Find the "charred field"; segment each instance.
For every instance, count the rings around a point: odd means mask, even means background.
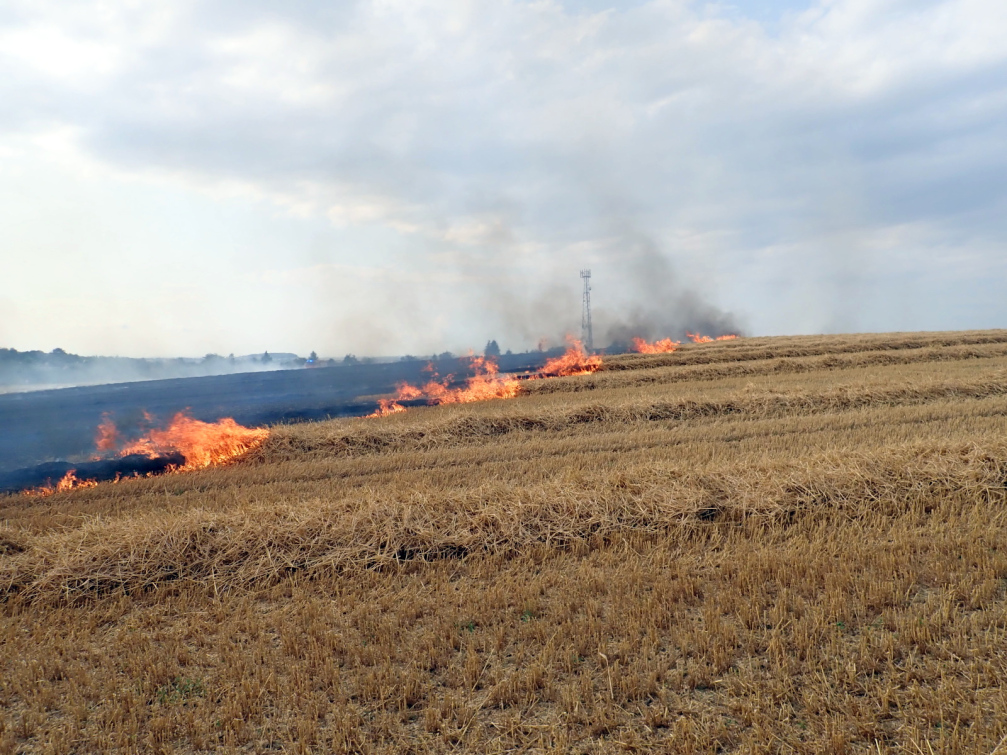
[[[372,395],[392,393],[399,382],[420,382],[424,376],[425,361],[398,362],[144,381],[16,393],[0,393],[0,493],[40,482],[51,474],[45,465],[54,464],[51,470],[74,468],[94,454],[96,429],[104,416],[110,416],[127,428],[136,425],[146,412],[165,420],[181,410],[207,423],[230,416],[242,425],[261,426],[368,414],[376,405]],[[545,359],[532,354],[502,356],[500,368],[507,370],[537,369]],[[444,373],[463,373],[466,365],[460,359],[440,361],[436,366]]]
[[[39,752],[678,752],[991,753],[1007,736],[1007,420],[1007,331],[743,339],[685,346],[670,354],[610,356],[595,374],[525,382],[515,398],[410,409],[389,416],[274,425],[264,443],[233,464],[34,497],[0,496],[0,753]]]

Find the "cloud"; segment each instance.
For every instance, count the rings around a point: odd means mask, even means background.
[[[0,23],[0,128],[8,140],[45,131],[72,135],[73,150],[117,175],[145,175],[209,194],[235,187],[300,218],[323,218],[342,229],[377,227],[391,232],[402,275],[384,283],[408,295],[442,339],[459,342],[493,336],[527,345],[537,331],[559,330],[577,322],[576,270],[595,267],[599,305],[625,322],[676,292],[655,322],[673,328],[685,312],[707,312],[705,323],[740,324],[716,312],[733,309],[752,333],[837,327],[904,328],[913,325],[865,302],[879,287],[866,273],[873,265],[892,291],[911,292],[904,279],[941,275],[942,261],[965,254],[979,275],[1005,242],[1007,102],[1007,17],[997,0],[821,0],[780,14],[773,28],[720,5],[674,0],[583,6],[542,1],[484,0],[266,4],[219,1],[161,5],[14,3]],[[996,322],[993,315],[962,318],[960,305],[947,306],[946,327]],[[372,249],[343,247],[336,262],[367,266]],[[352,320],[353,312],[319,297],[332,322]],[[659,293],[644,285],[655,270],[675,285]],[[395,344],[396,332],[419,334],[390,320],[379,329]],[[636,261],[643,247],[649,262],[642,277]],[[950,298],[967,299],[967,279]]]

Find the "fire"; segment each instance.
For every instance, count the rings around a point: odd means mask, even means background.
[[[633,351],[643,354],[647,354],[670,353],[676,351],[681,342],[673,341],[669,338],[663,339],[650,343],[641,338],[635,337],[632,340],[632,347]]]
[[[718,336],[716,338],[699,334],[687,333],[687,336],[695,343],[710,343],[716,341],[721,341],[734,340],[739,337],[735,334],[729,334]]]
[[[470,364],[475,373],[472,377],[468,378],[464,387],[458,388],[448,388],[452,376],[448,376],[443,382],[430,381],[421,389],[433,404],[464,403],[500,398],[512,398],[518,394],[519,383],[517,379],[500,375],[496,361],[492,358],[471,357]]]
[[[379,408],[367,417],[380,417],[392,414],[406,411],[406,408],[397,403],[398,399],[392,398],[394,399],[378,399]]]
[[[59,492],[67,491],[76,488],[89,488],[97,486],[96,480],[79,480],[76,476],[76,470],[69,470],[57,484],[56,489]]]
[[[498,365],[494,359],[486,357],[470,357],[470,365],[476,374],[467,379],[464,386],[454,388],[449,386],[455,376],[449,375],[442,379],[433,378],[420,388],[404,382],[398,385],[394,398],[378,400],[378,409],[368,417],[381,417],[405,411],[401,401],[423,398],[431,405],[472,402],[516,397],[519,393],[521,380],[512,376],[499,374]],[[601,356],[588,354],[579,340],[568,338],[569,347],[562,356],[548,360],[540,373],[527,379],[591,374],[603,364]],[[433,365],[428,365],[425,370],[433,373]]]
[[[141,454],[153,457],[179,451],[187,460],[181,470],[192,470],[226,462],[259,446],[269,436],[269,430],[262,428],[248,428],[238,424],[231,418],[223,418],[214,423],[203,422],[178,412],[166,429],[152,429],[144,436],[121,449],[118,455]]]
[[[179,412],[165,429],[150,429],[145,435],[119,449],[116,455],[123,457],[134,454],[141,454],[151,458],[179,454],[185,459],[185,464],[167,466],[167,472],[187,471],[224,463],[258,447],[269,436],[269,430],[260,428],[248,428],[238,424],[231,418],[225,418],[213,423],[202,422]],[[47,486],[25,491],[25,495],[44,496],[75,489],[96,487],[98,482],[92,479],[77,479],[76,470],[69,470],[55,486]],[[104,415],[96,433],[96,445],[99,451],[108,452],[115,451],[120,439],[118,428],[108,415]],[[149,422],[154,420],[146,412],[145,417]],[[120,479],[117,472],[114,483]]]
[[[568,348],[562,356],[548,360],[542,369],[542,375],[548,377],[560,377],[590,374],[598,370],[602,364],[602,356],[588,354],[579,340],[568,337]]]
[[[111,451],[115,449],[119,442],[118,431],[115,424],[111,419],[107,412],[102,415],[102,420],[98,427],[95,440],[96,450],[104,452]]]
[[[391,399],[380,399],[378,409],[369,416],[378,417],[405,411],[400,401],[426,398],[428,404],[432,405],[480,401],[498,398],[511,398],[517,395],[519,388],[519,382],[516,378],[500,375],[496,361],[486,357],[470,357],[470,364],[475,374],[467,379],[464,386],[453,388],[449,386],[454,376],[450,375],[440,380],[435,376],[421,388],[405,383],[399,384],[395,397]],[[425,371],[433,372],[433,365],[428,365]]]
[[[57,492],[64,492],[76,489],[97,487],[97,480],[86,479],[82,480],[76,477],[76,470],[72,469],[67,471],[55,486],[46,486],[24,491],[24,495],[41,497],[51,495]]]

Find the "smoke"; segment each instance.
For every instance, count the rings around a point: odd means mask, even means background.
[[[633,254],[624,263],[624,277],[620,283],[628,295],[620,308],[599,307],[595,319],[595,331],[603,337],[595,337],[596,345],[626,345],[634,336],[646,339],[670,338],[683,340],[688,332],[714,336],[729,334],[743,334],[744,328],[735,314],[724,311],[705,299],[700,292],[686,285],[677,274],[671,262],[649,238],[639,237]]]
[[[595,337],[595,344],[625,345],[633,336],[650,340],[661,338],[685,339],[687,333],[699,333],[716,336],[728,333],[743,334],[744,330],[734,314],[722,310],[708,301],[697,291],[685,287],[676,275],[671,263],[655,251],[633,265],[631,282],[638,293],[636,299],[621,310],[600,309],[596,318],[595,331],[602,334],[602,338]]]
[[[14,349],[0,348],[0,394],[21,391],[191,377],[199,377],[302,368],[306,361],[292,353],[273,353],[267,358],[265,354],[227,357],[209,354],[202,358],[153,359],[98,356],[79,356],[57,348],[50,352],[34,351],[20,352]]]
[[[518,350],[533,349],[543,344],[547,348],[563,344],[566,334],[579,335],[580,300],[577,287],[576,269],[568,272],[569,281],[556,281],[537,287],[529,284],[522,292],[519,285],[512,283],[495,287],[487,295],[500,322],[501,344]]]
[[[473,283],[463,297],[452,304],[460,308],[459,317],[472,340],[468,347],[478,349],[491,338],[497,340],[503,349],[535,350],[541,342],[548,348],[563,346],[567,336],[581,337],[582,285],[579,271],[592,269],[592,307],[595,347],[627,346],[634,336],[651,340],[661,338],[685,339],[686,331],[714,336],[730,333],[743,334],[746,329],[738,316],[717,307],[692,281],[679,274],[671,257],[646,232],[622,227],[602,243],[559,244],[538,256],[536,267],[526,264],[513,249],[491,249],[493,260],[513,259],[510,269],[505,270],[499,261],[491,267],[491,274],[477,275],[475,262],[461,263]],[[442,299],[438,306],[452,306]]]

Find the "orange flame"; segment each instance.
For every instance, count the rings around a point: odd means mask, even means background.
[[[370,417],[380,417],[387,416],[392,414],[406,411],[406,409],[394,399],[379,399],[378,402],[379,405],[377,411],[365,416]]]
[[[650,343],[641,338],[635,337],[632,340],[632,347],[633,351],[643,354],[647,354],[670,353],[676,351],[681,342],[673,341],[669,338],[663,339]]]
[[[380,399],[378,409],[369,417],[378,417],[405,411],[399,401],[417,399],[425,396],[429,405],[472,402],[501,398],[511,398],[517,395],[519,388],[519,380],[508,376],[500,376],[497,364],[492,358],[480,357],[472,357],[469,362],[475,374],[467,379],[464,386],[455,388],[449,387],[454,375],[449,375],[441,380],[433,379],[429,381],[421,388],[405,383],[399,384],[394,399]],[[428,365],[425,371],[433,372],[432,365]]]
[[[598,355],[592,355],[588,354],[579,340],[569,337],[567,338],[568,346],[567,351],[561,356],[548,360],[541,371],[544,376],[551,377],[560,377],[590,374],[598,370],[602,364],[602,357]]]
[[[496,361],[492,358],[480,357],[471,357],[470,364],[475,373],[472,377],[468,378],[464,387],[452,389],[447,386],[450,381],[451,375],[442,382],[431,381],[424,386],[423,391],[434,404],[457,403],[465,403],[500,398],[510,398],[516,396],[518,392],[519,381],[513,378],[500,376]]]
[[[169,471],[188,471],[226,462],[258,447],[269,436],[269,430],[261,428],[249,428],[239,425],[231,418],[225,418],[213,423],[202,422],[180,412],[176,414],[167,428],[150,430],[144,436],[120,449],[118,455],[142,454],[151,457],[179,453],[187,460],[183,466],[169,467]],[[47,486],[24,491],[25,495],[44,496],[80,488],[97,487],[98,481],[91,479],[80,480],[76,476],[76,470],[69,470],[55,486]],[[100,451],[113,451],[118,444],[119,434],[117,427],[108,415],[104,415],[96,434],[96,445]],[[145,419],[153,421],[151,415],[144,413]],[[118,475],[114,482],[120,481]]]
[[[59,492],[64,492],[75,489],[84,488],[92,488],[97,486],[97,481],[89,479],[81,480],[76,477],[76,470],[72,469],[67,471],[55,486],[45,486],[24,491],[24,495],[31,496],[44,497]]]
[[[106,452],[114,450],[118,444],[119,440],[117,427],[106,412],[102,416],[102,420],[98,427],[95,442],[97,450]]]
[[[407,410],[399,402],[405,400],[412,400],[425,397],[429,405],[471,402],[514,397],[519,393],[521,380],[515,377],[500,374],[495,359],[484,357],[470,357],[470,365],[476,374],[467,379],[464,387],[450,388],[454,376],[450,375],[440,380],[434,379],[428,382],[421,388],[405,383],[398,384],[396,395],[391,399],[378,399],[378,409],[367,417],[381,417]],[[591,374],[602,365],[601,355],[588,355],[580,341],[568,337],[569,347],[562,356],[548,360],[540,373],[527,379]],[[426,371],[433,371],[432,365],[427,365]]]
[[[214,423],[203,422],[178,412],[166,429],[152,429],[143,437],[120,450],[120,456],[139,453],[152,457],[175,452],[181,453],[187,461],[179,471],[197,469],[226,462],[259,446],[269,436],[269,430],[262,428],[248,428],[238,424],[231,418],[223,418]]]
[[[716,341],[721,341],[734,340],[739,337],[735,334],[722,335],[715,338],[708,336],[690,333],[686,335],[695,343],[710,343]]]

